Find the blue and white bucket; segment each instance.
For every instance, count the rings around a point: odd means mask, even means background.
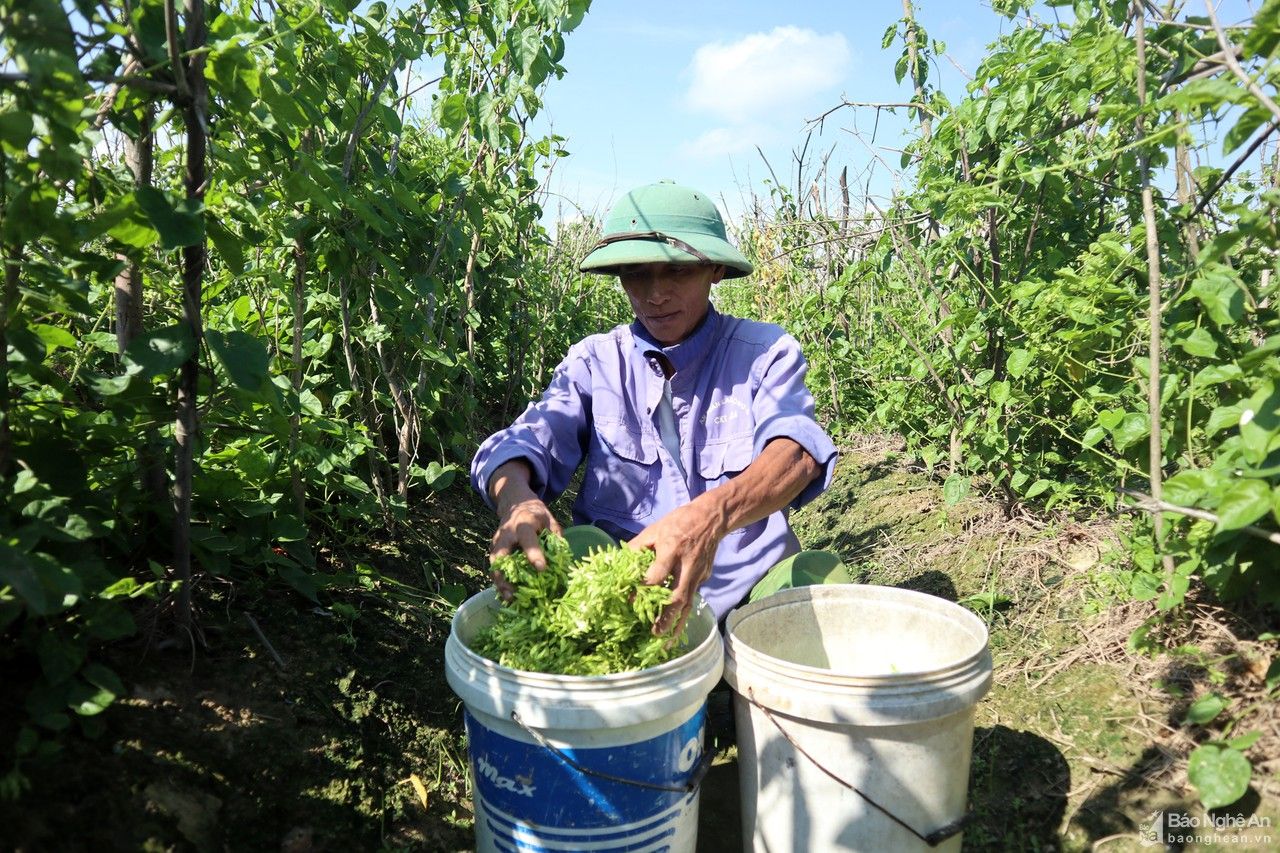
[[[455,615],[445,651],[447,681],[463,701],[473,781],[477,851],[694,851],[696,841],[699,785],[707,763],[703,748],[707,696],[721,677],[724,647],[712,611],[699,606],[689,620],[689,651],[676,659],[647,670],[603,676],[565,676],[514,670],[474,653],[467,645],[491,621],[498,602],[491,588],[467,600]]]

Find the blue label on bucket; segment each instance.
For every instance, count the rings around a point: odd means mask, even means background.
[[[491,839],[498,850],[590,849],[595,850],[659,850],[683,833],[683,819],[696,802],[696,794],[684,790],[700,763],[706,714],[705,706],[677,728],[639,743],[601,748],[561,748],[564,757],[539,744],[509,738],[480,724],[469,712],[465,716],[476,795],[478,833]],[[644,786],[665,786],[673,790]]]

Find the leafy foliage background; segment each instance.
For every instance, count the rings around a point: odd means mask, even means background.
[[[539,223],[539,169],[561,153],[559,138],[532,138],[526,129],[547,82],[563,74],[564,37],[587,12],[586,0],[472,4],[461,2],[357,6],[351,1],[208,4],[202,48],[191,12],[157,0],[97,5],[36,0],[0,6],[7,72],[0,93],[0,234],[6,271],[0,317],[0,631],[4,631],[5,718],[26,721],[5,735],[6,794],[22,791],[22,762],[57,748],[58,733],[76,725],[92,733],[96,715],[124,690],[118,676],[94,661],[94,647],[145,628],[180,632],[173,565],[174,396],[184,362],[198,363],[198,412],[190,533],[195,599],[227,582],[289,587],[315,599],[331,577],[326,551],[395,529],[411,502],[429,501],[471,454],[480,419],[500,415],[475,403],[497,399],[508,412],[540,388],[568,342],[615,320],[623,303],[612,283],[579,277]],[[181,248],[208,245],[196,331],[183,321]],[[208,171],[201,199],[183,191],[184,157],[196,134],[207,137]],[[197,55],[208,87],[207,126],[186,126],[182,106]],[[425,69],[442,69],[428,115],[408,112]],[[140,293],[131,338],[113,313],[128,286]]]

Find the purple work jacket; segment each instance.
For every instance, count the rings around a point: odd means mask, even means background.
[[[479,448],[471,468],[472,483],[488,503],[489,479],[501,464],[522,457],[532,469],[531,487],[546,501],[560,495],[585,459],[585,475],[572,511],[574,524],[594,524],[619,540],[627,540],[667,513],[744,471],[772,438],[787,437],[799,443],[824,469],[791,505],[799,508],[830,485],[837,452],[830,438],[814,419],[814,400],[803,382],[808,367],[797,341],[776,325],[721,315],[711,306],[704,321],[687,340],[666,348],[653,341],[638,321],[589,337],[573,346],[554,373],[550,386],[511,426],[489,437]],[[726,535],[717,549],[712,573],[699,592],[721,619],[773,565],[801,549],[787,519],[788,508]],[[659,352],[670,361],[673,404],[684,475],[661,438],[654,414],[663,395],[664,373]]]

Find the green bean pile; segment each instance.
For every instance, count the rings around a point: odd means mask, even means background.
[[[514,589],[512,598],[497,609],[495,621],[471,642],[472,650],[510,668],[547,673],[590,676],[632,671],[655,666],[682,654],[687,631],[652,634],[652,627],[673,593],[667,586],[647,586],[642,581],[655,556],[651,550],[617,547],[592,549],[584,559],[577,561],[564,537],[545,531],[539,536],[548,562],[545,571],[535,570],[521,550],[495,559],[491,568],[502,572]]]

